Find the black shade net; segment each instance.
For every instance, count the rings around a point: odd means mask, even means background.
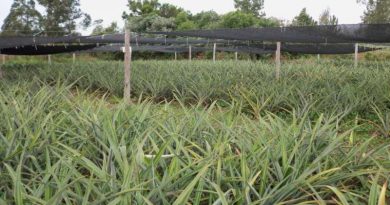
[[[0,53],[2,54],[11,55],[44,55],[53,54],[68,53],[91,49],[97,46],[95,45],[73,45],[63,46],[65,45],[58,46],[60,45],[52,46],[43,46],[40,45],[36,46],[26,46],[15,48],[6,48],[0,49]]]
[[[146,51],[150,52],[171,53],[185,53],[189,52],[189,47],[161,46],[133,46],[131,48],[133,52],[146,52]],[[123,52],[123,49],[124,45],[105,45],[107,46],[101,46],[88,50],[82,52]],[[204,51],[211,50],[211,48],[203,47],[191,47],[191,51],[194,52],[200,52]]]
[[[216,49],[217,51],[230,52],[247,53],[258,54],[260,55],[271,54],[275,52],[274,50],[269,50],[259,47],[241,46],[237,46],[239,47],[217,47]]]
[[[282,44],[281,51],[296,54],[351,54],[355,52],[355,44]],[[276,45],[272,44],[262,44],[255,46],[233,46],[235,47],[217,46],[216,49],[218,51],[229,52],[250,53],[263,55],[264,54],[270,54],[274,53],[276,49]],[[166,53],[185,53],[189,52],[189,46],[132,46],[132,51],[136,52],[139,51],[148,51]],[[110,45],[97,47],[86,52],[122,52],[123,44],[116,45]],[[197,52],[212,51],[214,47],[199,47],[191,46],[191,52]],[[378,50],[378,48],[367,47],[359,46],[358,51],[359,53],[371,51]]]
[[[344,25],[324,26],[287,27],[257,28],[229,29],[201,30],[178,31],[172,32],[150,32],[153,34],[159,34],[171,36],[180,36],[204,38],[217,39],[242,40],[261,41],[304,43],[355,43],[359,42],[366,43],[385,43],[390,42],[390,24],[348,24]]]
[[[134,45],[145,44],[160,44],[164,45],[171,44],[188,44],[186,45],[195,44],[211,44],[215,43],[220,44],[233,44],[242,43],[238,41],[222,40],[216,40],[194,39],[190,39],[162,38],[150,38],[132,35],[130,39],[130,43]],[[90,43],[97,44],[95,43],[108,44],[117,44],[124,43],[124,34],[108,34],[110,35],[90,36],[84,37],[77,39],[78,40],[74,43]]]
[[[217,43],[217,51],[238,52],[261,54],[273,53],[276,49],[276,45],[271,41],[282,41],[282,52],[302,54],[347,54],[355,52],[354,42],[371,43],[385,43],[390,42],[390,24],[352,24],[350,25],[324,26],[294,27],[226,29],[167,32],[153,32],[156,34],[163,34],[167,36],[177,35],[190,37],[214,39],[215,40],[185,38],[181,39],[169,38],[149,38],[137,35],[131,35],[131,45],[134,51],[177,52],[189,52],[188,46],[192,45],[192,51],[196,52],[212,50],[212,44]],[[0,50],[1,54],[17,55],[39,55],[72,52],[76,51],[91,50],[88,52],[99,52],[104,51],[109,52],[116,51],[120,51],[124,41],[124,34],[109,34],[111,35],[91,36],[38,37],[0,37]],[[360,46],[359,52],[373,51],[379,49]],[[104,46],[107,44],[117,44],[110,46]]]
[[[281,47],[281,51],[296,54],[351,54],[355,53],[355,44],[287,44],[283,43]],[[358,53],[373,51],[380,49],[378,48],[366,47],[362,46],[358,46]],[[263,44],[265,45],[259,46],[266,50],[276,50],[276,45],[272,44],[274,45],[268,44],[269,45]]]
[[[81,38],[77,36],[65,36],[63,37],[0,37],[0,49],[5,48],[12,48],[26,46],[39,45],[50,44],[65,43],[69,43],[76,42]]]

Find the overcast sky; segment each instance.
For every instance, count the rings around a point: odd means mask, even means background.
[[[285,20],[290,20],[299,13],[302,8],[306,7],[309,14],[317,20],[322,10],[330,8],[331,12],[337,16],[340,24],[361,23],[361,16],[364,10],[364,6],[357,4],[355,0],[265,0],[265,11],[268,17],[276,17]],[[127,10],[127,0],[80,0],[82,9],[84,11],[91,15],[94,20],[103,18],[105,25],[111,24],[109,22],[117,21],[120,26],[124,25],[121,16],[123,11]],[[228,12],[234,10],[234,0],[160,0],[160,2],[169,3],[179,6],[194,13],[202,11],[214,10],[218,13],[223,14]],[[0,24],[2,25],[4,19],[8,14],[13,0],[0,0]]]

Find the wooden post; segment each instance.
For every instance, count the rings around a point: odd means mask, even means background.
[[[216,43],[214,43],[213,50],[213,62],[216,62]]]
[[[359,50],[358,43],[356,43],[355,46],[355,55],[354,62],[355,60],[354,65],[354,67],[357,68],[358,64],[358,54]]]
[[[73,64],[75,64],[76,60],[76,55],[77,54],[73,53]]]
[[[317,60],[320,61],[320,54],[317,54]]]
[[[51,65],[52,65],[51,55],[48,55],[48,64]]]
[[[235,61],[238,61],[238,52],[235,52]]]
[[[2,67],[4,63],[5,65],[5,56],[0,54],[1,55],[3,60],[2,59],[2,64],[0,64],[0,79],[4,78],[3,77],[3,72]]]
[[[177,52],[175,52],[175,61],[177,61]]]
[[[130,82],[131,78],[131,57],[130,38],[130,29],[126,28],[125,33],[125,44],[124,69],[124,101],[127,103],[131,103],[131,86]]]
[[[280,78],[280,74],[281,62],[280,57],[281,59],[281,42],[277,42],[277,46],[275,59],[276,67],[276,79],[279,80]]]
[[[190,44],[189,49],[189,61],[192,61],[192,47]]]

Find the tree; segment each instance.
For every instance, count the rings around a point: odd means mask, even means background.
[[[136,32],[157,31],[170,31],[175,30],[176,26],[174,18],[165,18],[160,16],[156,14],[149,14],[151,15],[143,16],[139,16],[129,17],[128,21],[131,31]]]
[[[124,19],[128,19],[129,17],[138,16],[144,16],[152,14],[158,14],[158,11],[161,5],[158,1],[159,0],[142,0],[144,1],[138,0],[128,0],[128,4],[127,5],[130,11],[129,15],[125,12],[124,11],[122,16]]]
[[[236,11],[234,12],[230,12],[222,16],[219,27],[222,28],[237,28],[258,27],[270,27],[279,26],[281,22],[277,19],[273,18],[265,18],[263,17],[259,18],[249,13],[245,13],[240,11]]]
[[[194,21],[198,28],[205,29],[214,29],[221,19],[221,17],[214,11],[206,11],[197,14],[193,17],[193,21]]]
[[[234,0],[235,6],[235,8],[239,11],[252,14],[257,17],[264,17],[265,15],[266,14],[262,11],[264,7],[264,0]]]
[[[46,14],[43,19],[43,28],[51,34],[61,35],[68,34],[72,33],[76,29],[77,25],[77,20],[83,19],[81,24],[84,28],[89,26],[91,22],[91,17],[87,14],[82,12],[80,8],[80,0],[37,0],[46,10]]]
[[[116,22],[113,22],[109,25],[111,26],[105,27],[103,25],[103,20],[99,19],[94,22],[95,27],[92,32],[92,35],[98,35],[109,34],[118,33],[120,30]]]
[[[192,18],[190,13],[188,12],[182,11],[176,16],[175,21],[178,30],[188,30],[197,28],[197,25],[190,19]]]
[[[292,24],[294,26],[312,26],[317,25],[317,22],[307,13],[306,8],[303,8],[298,16],[297,16],[293,19]]]
[[[363,15],[362,19],[364,23],[372,24],[379,23],[390,23],[390,0],[358,0],[358,2],[359,2],[366,5],[366,10]]]
[[[1,27],[3,35],[26,34],[34,34],[40,31],[40,23],[42,19],[41,15],[35,8],[35,0],[15,0],[11,7],[10,13],[5,19],[2,27]]]
[[[170,31],[176,29],[178,26],[175,25],[176,17],[184,10],[182,9],[170,4],[160,4],[158,0],[128,0],[128,5],[130,12],[123,12],[122,18],[128,21],[131,29],[136,32],[155,31],[157,30],[162,31]]]
[[[328,7],[327,9],[322,12],[319,18],[319,25],[337,25],[338,23],[338,19],[335,15],[331,15],[330,10]]]
[[[175,6],[174,5],[165,3],[160,6],[158,10],[159,16],[163,17],[168,18],[176,17],[179,13],[184,11],[183,9]]]
[[[258,20],[254,15],[240,11],[236,11],[234,12],[230,12],[222,16],[221,23],[221,27],[226,28],[240,28],[253,27],[257,25],[258,21]]]

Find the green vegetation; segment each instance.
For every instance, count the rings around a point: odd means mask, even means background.
[[[4,66],[5,77],[0,83],[0,204],[227,204],[378,204],[386,199],[387,182],[390,169],[389,135],[390,127],[389,100],[390,74],[387,63],[365,63],[355,70],[349,61],[324,61],[320,64],[308,61],[291,62],[283,66],[283,78],[278,82],[274,81],[273,65],[266,62],[221,62],[195,61],[191,62],[139,61],[134,62],[132,80],[134,105],[126,105],[121,102],[123,64],[118,62],[104,62],[69,64],[54,64],[50,67],[44,64],[8,64]]]
[[[140,95],[157,101],[172,100],[176,97],[186,103],[197,103],[201,101],[207,105],[215,101],[221,104],[235,102],[244,103],[245,106],[258,107],[259,111],[267,111],[278,113],[297,109],[302,110],[311,109],[311,113],[319,115],[323,113],[330,114],[348,110],[351,114],[366,116],[372,112],[372,105],[378,106],[382,109],[387,109],[390,102],[390,82],[390,73],[386,68],[390,65],[385,62],[371,62],[361,63],[359,68],[354,69],[351,61],[333,61],[322,60],[320,64],[316,61],[298,61],[283,65],[282,81],[275,81],[273,63],[244,61],[237,62],[231,61],[223,61],[214,63],[210,61],[195,61],[191,63],[184,61],[135,61],[133,65],[132,84],[133,96],[137,99]],[[44,82],[52,83],[59,79],[71,83],[77,81],[76,85],[82,89],[98,90],[103,93],[111,94],[120,97],[123,91],[123,64],[119,62],[95,62],[91,63],[80,63],[73,65],[66,63],[56,63],[52,67],[45,64],[7,64],[4,68],[6,77],[14,81],[37,78]]]
[[[384,23],[390,23],[390,0],[357,0],[357,2],[361,3],[366,6],[366,11],[365,11],[363,16],[362,17],[362,21],[365,23],[373,24]]]
[[[90,26],[92,20],[90,15],[81,11],[80,6],[80,0],[14,0],[8,15],[4,20],[3,24],[1,27],[1,35],[10,36],[31,35],[35,36],[39,34],[46,36],[59,36],[74,33],[79,23],[84,29]],[[36,5],[38,5],[45,11],[40,13],[40,9],[36,9]]]

